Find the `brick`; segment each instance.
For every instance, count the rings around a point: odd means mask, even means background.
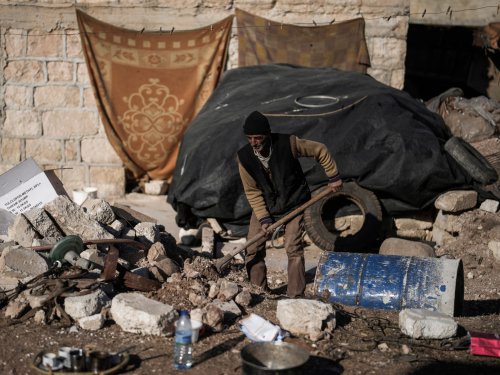
[[[41,131],[37,113],[33,111],[28,111],[6,110],[6,117],[3,128],[3,132],[2,136],[9,137],[35,137],[41,135]]]
[[[458,233],[462,231],[463,223],[463,219],[457,214],[447,214],[440,210],[439,210],[434,223],[434,227],[447,231],[449,233]]]
[[[6,85],[5,90],[5,96],[4,94],[5,103],[7,107],[16,108],[30,107],[32,102],[32,95],[33,89],[30,87],[18,86],[10,85]]]
[[[83,63],[79,63],[81,64],[77,64],[77,81],[80,83],[89,83],[89,76],[87,68],[85,64]]]
[[[399,17],[392,17],[389,21],[377,19],[372,21],[367,21],[365,24],[365,31],[366,37],[389,37],[401,39],[405,39],[407,34],[408,26],[408,17],[404,16]]]
[[[367,73],[372,77],[378,81],[385,84],[389,85],[390,84],[391,76],[391,72],[387,70],[382,69],[378,69],[368,68]]]
[[[49,81],[63,81],[67,82],[69,81],[73,81],[73,76],[74,64],[70,62],[54,61],[56,62],[48,62],[47,65],[48,77]]]
[[[96,107],[96,103],[92,88],[85,88],[83,94],[84,107],[89,108],[95,109]]]
[[[403,333],[415,339],[442,339],[449,338],[455,335],[457,331],[458,325],[453,319],[453,318],[443,313],[435,311],[431,311],[423,309],[404,309],[399,314],[399,327]]]
[[[35,88],[34,97],[35,107],[47,107],[54,108],[61,107],[65,108],[72,107],[78,107],[80,104],[80,90],[78,87],[70,86],[44,86]]]
[[[382,38],[376,37],[372,38],[373,48],[371,51],[370,58],[373,67],[380,66],[390,70],[395,68],[404,69],[405,58],[406,54],[406,41],[402,39],[401,40],[393,38]]]
[[[82,161],[91,164],[121,164],[121,161],[112,147],[106,138],[86,138],[82,140],[81,147],[81,153]]]
[[[125,195],[125,175],[124,168],[120,167],[94,167],[90,166],[90,184],[98,188],[100,198],[101,197],[117,197]]]
[[[24,30],[20,29],[10,29],[5,36],[5,42],[6,54],[7,58],[20,57],[24,56],[26,48],[26,43],[25,39],[26,39],[25,35],[22,35]]]
[[[26,139],[26,157],[31,157],[36,160],[40,162],[57,162],[62,161],[62,152],[61,141],[49,139],[40,138],[38,139]]]
[[[83,54],[80,35],[79,34],[79,30],[67,30],[66,41],[66,56],[71,58],[75,57],[79,58],[83,58]]]
[[[433,204],[438,209],[442,210],[445,212],[459,212],[470,209],[474,208],[477,204],[478,193],[476,191],[468,190],[458,190],[454,191],[449,191],[440,195]]]
[[[71,194],[71,191],[80,189],[84,186],[88,185],[87,173],[88,167],[80,165],[65,165],[65,167],[69,167],[71,169],[66,169],[62,170],[62,174],[60,178],[64,185],[67,192]]]
[[[0,156],[2,161],[17,163],[21,161],[21,149],[22,141],[19,139],[2,137],[1,139],[0,152]]]
[[[24,60],[19,61],[12,61],[8,62],[5,68],[4,74],[6,82],[33,83],[37,83],[45,81],[43,69],[43,63],[38,61]]]
[[[410,4],[410,0],[362,0],[362,5],[365,7],[381,7],[385,8],[390,7],[405,9],[403,8],[409,8]]]
[[[403,69],[397,69],[392,71],[391,76],[390,86],[397,89],[403,89],[404,85],[405,75],[405,70]]]
[[[70,110],[66,111],[47,111],[42,116],[42,126],[44,135],[63,138],[87,136],[97,134],[98,130],[97,125],[97,113],[88,111]]]
[[[73,161],[80,161],[79,154],[80,145],[80,141],[74,140],[68,140],[64,142],[64,154],[65,160],[66,162]]]
[[[62,56],[63,37],[58,29],[52,33],[48,33],[42,30],[43,31],[29,31],[27,38],[27,56],[45,57]]]

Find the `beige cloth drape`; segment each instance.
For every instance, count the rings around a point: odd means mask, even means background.
[[[331,67],[340,69],[365,73],[370,63],[364,32],[364,18],[359,18],[330,25],[311,27],[305,27],[278,23],[249,13],[240,9],[236,9],[236,18],[238,29],[238,58],[239,66],[259,65],[273,63],[283,63],[309,67]]]
[[[105,23],[77,10],[77,16],[84,53],[102,122],[109,141],[125,165],[136,178],[148,175],[153,179],[170,179],[174,169],[180,141],[186,128],[214,90],[224,68],[233,17],[229,17],[201,29],[173,32],[141,32],[124,29]]]

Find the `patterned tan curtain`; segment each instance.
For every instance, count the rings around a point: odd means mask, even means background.
[[[308,67],[331,67],[340,69],[365,73],[370,63],[364,32],[364,18],[359,18],[324,26],[306,27],[277,23],[236,8],[236,17],[238,28],[238,52],[239,66],[246,66],[273,63],[284,63]]]
[[[109,141],[127,168],[138,178],[147,174],[151,179],[170,179],[175,165],[180,141],[186,128],[214,90],[224,68],[233,17],[228,17],[210,26],[195,30],[172,32],[144,32],[128,30],[104,23],[78,10],[77,15],[84,53],[101,118]]]

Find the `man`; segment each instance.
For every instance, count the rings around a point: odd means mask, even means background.
[[[342,188],[342,181],[338,173],[336,165],[325,145],[321,143],[300,139],[293,135],[272,133],[267,117],[255,110],[246,118],[243,129],[249,143],[238,151],[239,171],[247,199],[253,211],[249,224],[248,238],[252,238],[262,230],[266,232],[270,225],[292,210],[310,199],[310,191],[297,157],[314,157],[322,166],[329,179],[329,187],[335,192]],[[302,296],[306,286],[305,275],[304,250],[302,244],[302,224],[303,216],[301,213],[285,225],[285,248],[288,259],[288,280],[287,295],[292,298]],[[267,270],[265,262],[265,240],[264,242],[248,247],[246,255],[246,268],[251,283],[267,290]]]

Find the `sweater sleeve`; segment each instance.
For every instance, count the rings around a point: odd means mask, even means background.
[[[238,160],[238,165],[240,176],[244,189],[246,197],[249,203],[257,218],[261,224],[272,223],[272,219],[269,213],[264,199],[262,190],[258,187],[256,182],[248,172]]]
[[[336,164],[330,153],[325,145],[319,142],[312,141],[298,138],[299,137],[292,136],[291,139],[292,151],[299,157],[313,157],[320,163],[324,170],[328,178],[330,183],[339,180],[340,178]]]

